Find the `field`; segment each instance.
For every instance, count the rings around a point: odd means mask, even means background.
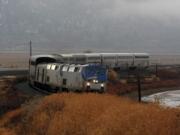
[[[0,67],[16,68],[23,68],[28,67],[29,56],[27,54],[21,53],[0,53]]]
[[[24,78],[15,78],[17,77],[9,78],[0,78],[0,108],[1,112],[0,119],[0,134],[3,135],[50,135],[95,135],[93,134],[100,135],[145,135],[180,135],[180,110],[176,109],[164,108],[155,103],[156,104],[139,103],[131,99],[120,96],[116,93],[112,93],[119,87],[118,92],[126,88],[127,84],[117,84],[112,87],[113,84],[111,84],[111,89],[107,92],[110,94],[82,93],[66,93],[54,94],[49,96],[41,97],[37,96],[31,97],[22,93],[15,88],[14,87],[15,84],[24,80]]]
[[[161,108],[157,105],[153,104],[140,104],[127,99],[116,96],[109,95],[91,94],[53,94],[55,95],[48,96],[42,99],[37,99],[25,104],[23,107],[19,108],[8,113],[3,116],[0,121],[0,127],[1,135],[43,135],[98,135],[164,135],[180,135],[180,110],[176,109]]]
[[[161,135],[180,135],[180,110],[160,107],[158,104],[151,104],[139,103],[130,99],[119,96],[108,94],[84,93],[68,93],[54,94],[49,96],[41,97],[36,96],[32,97],[25,95],[13,87],[17,82],[23,81],[23,78],[19,79],[15,78],[1,78],[0,89],[0,100],[1,105],[0,107],[1,111],[4,110],[0,116],[0,135],[69,135],[115,135]]]
[[[155,74],[155,69],[151,70],[150,76],[142,75],[141,76],[141,83],[142,95],[149,95],[157,92],[171,90],[175,90],[180,89],[180,68],[178,67],[172,67],[166,66],[168,67],[162,67],[158,68],[158,74],[157,78]],[[113,71],[110,70],[109,73],[108,77],[109,79],[107,87],[108,86],[107,92],[110,94],[121,95],[127,95],[134,98],[137,98],[137,91],[138,89],[137,84],[137,80],[136,76],[127,80],[126,81],[127,77],[124,79],[120,79],[120,81],[118,76],[121,76],[121,73],[117,73]]]

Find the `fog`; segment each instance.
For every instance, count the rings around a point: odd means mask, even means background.
[[[180,47],[180,1],[176,0],[97,0],[41,0],[0,0],[0,50],[10,50],[15,51],[19,50],[22,51],[27,50],[29,40],[32,40],[33,44],[33,49],[37,51],[42,51],[77,52],[87,50],[87,49],[98,52],[139,52],[162,53],[179,53]]]

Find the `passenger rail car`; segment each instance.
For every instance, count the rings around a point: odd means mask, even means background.
[[[99,63],[108,67],[112,68],[116,68],[121,67],[119,68],[126,67],[124,68],[131,67],[139,67],[137,66],[144,67],[148,67],[149,65],[149,54],[145,53],[91,53],[87,54],[61,54],[64,63],[75,64],[82,64],[95,63]]]

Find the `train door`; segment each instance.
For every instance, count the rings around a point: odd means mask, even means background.
[[[67,79],[66,78],[62,78],[62,90],[68,90],[67,85]]]
[[[61,88],[62,84],[63,73],[62,68],[63,70],[63,65],[60,65],[59,72],[59,74],[58,77],[59,75],[58,82],[59,85]]]
[[[67,79],[65,78],[63,78],[62,82],[63,86],[66,86],[67,84]]]
[[[75,90],[78,90],[82,87],[81,74],[79,71],[80,69],[80,67],[76,66],[78,67],[74,67],[73,73],[72,73],[74,77],[72,78],[72,82],[74,86]]]
[[[36,81],[39,82],[39,73],[40,71],[39,66],[36,70],[37,74],[36,72]]]
[[[42,68],[40,66],[38,70],[39,71],[38,78],[38,82],[42,83]]]
[[[62,68],[62,75],[61,73],[62,77],[61,75],[62,79],[61,83],[62,85],[62,90],[68,90],[67,87],[68,79],[67,81],[68,75],[67,77],[68,73],[67,74],[69,67],[68,65],[64,65]]]
[[[44,84],[45,82],[45,71],[44,67],[38,67],[37,70],[37,74],[36,78],[37,82]]]
[[[46,71],[43,67],[42,72],[42,83],[45,84],[46,82]]]

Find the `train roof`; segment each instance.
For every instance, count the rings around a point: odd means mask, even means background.
[[[30,60],[33,62],[42,61],[40,60],[44,61],[49,60],[53,60],[55,62],[62,62],[63,61],[62,56],[55,54],[51,54],[49,55],[37,55],[31,56]]]
[[[133,56],[131,55],[140,56],[149,56],[149,54],[147,53],[71,53],[69,54],[58,54],[42,55],[35,55],[31,57],[31,61],[37,61],[37,59],[46,59],[44,58],[54,59],[54,60],[59,62],[63,61],[63,58],[70,57],[86,56],[90,57],[97,56],[102,56],[100,55],[108,56],[112,56],[116,55],[121,56]]]
[[[132,55],[130,56],[135,55],[142,55],[140,56],[145,55],[150,55],[147,53],[73,53],[69,54],[59,54],[63,57],[67,57],[80,56],[89,56],[89,57],[93,56],[97,56],[104,55],[109,56],[118,55],[123,56],[127,56]]]

